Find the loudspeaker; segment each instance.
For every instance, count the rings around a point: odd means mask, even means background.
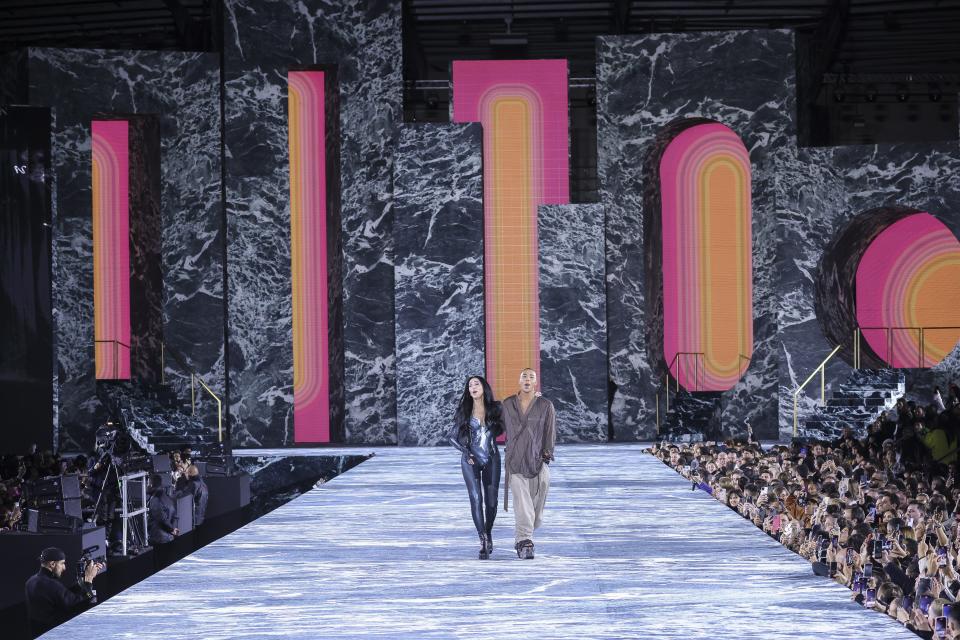
[[[27,509],[24,521],[26,525],[26,531],[32,533],[76,533],[82,530],[83,522],[81,518],[65,514],[46,511],[39,511],[35,509]]]
[[[62,499],[55,497],[48,498],[37,498],[29,501],[29,506],[46,513],[54,513],[68,515],[78,518],[82,518],[81,498]]]
[[[81,498],[79,476],[75,474],[68,475],[52,476],[41,478],[27,485],[27,492],[30,497],[46,497],[55,496],[64,499]]]

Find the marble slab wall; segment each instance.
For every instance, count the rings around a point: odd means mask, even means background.
[[[30,49],[26,52],[30,104],[54,108],[55,116],[52,145],[54,192],[53,246],[54,254],[53,297],[58,384],[60,446],[67,450],[92,450],[95,430],[103,417],[96,395],[93,364],[93,300],[90,123],[95,114],[151,114],[159,118],[162,186],[160,197],[163,226],[163,306],[165,340],[218,392],[224,391],[223,350],[223,240],[220,203],[219,94],[218,55],[201,53],[48,49]],[[168,363],[167,379],[189,395],[189,375]]]
[[[560,442],[604,441],[608,439],[608,385],[604,242],[604,212],[601,204],[580,204],[576,205],[541,205],[538,210],[539,279],[541,367],[541,390],[554,404],[557,415],[557,437]]]
[[[788,190],[791,176],[776,174],[775,150],[795,146],[794,42],[791,31],[759,30],[715,33],[656,34],[640,36],[600,36],[597,41],[598,178],[606,217],[606,271],[611,427],[617,440],[651,439],[656,432],[655,400],[662,377],[662,357],[649,339],[649,328],[661,319],[650,316],[644,239],[646,235],[643,189],[655,176],[645,175],[644,165],[659,131],[678,118],[709,118],[729,127],[740,136],[750,154],[753,173],[753,248],[754,356],[741,382],[724,395],[724,433],[740,435],[750,422],[757,437],[775,436],[776,397],[778,380],[776,263],[777,193],[772,187],[780,180]]]
[[[960,238],[960,150],[955,142],[938,144],[894,144],[801,149],[793,155],[785,154],[778,174],[793,176],[790,189],[778,184],[781,226],[778,266],[781,299],[779,340],[783,355],[781,363],[779,424],[781,438],[791,437],[793,429],[793,392],[833,349],[834,343],[827,340],[814,306],[817,277],[824,251],[856,215],[872,209],[901,206],[929,212],[941,220]],[[849,349],[843,349],[828,363],[825,376],[828,396],[833,385],[846,379],[851,371],[852,355]],[[819,395],[819,383],[800,397],[800,416],[812,414]],[[907,389],[926,388],[930,373],[907,369]]]
[[[163,299],[162,238],[163,222],[161,212],[161,157],[159,119],[154,116],[129,116],[129,161],[130,255],[131,369],[133,378],[144,382],[159,383],[161,378],[163,331]]]
[[[483,213],[482,130],[480,123],[444,125],[405,125],[400,129],[394,169],[395,314],[396,323],[398,443],[402,445],[433,445],[445,443],[455,409],[469,375],[484,375]]]
[[[402,87],[401,9],[399,0],[346,0],[337,3],[318,0],[227,0],[224,4],[225,33],[224,44],[227,169],[229,351],[234,444],[248,446],[280,446],[293,443],[293,425],[289,183],[286,98],[287,70],[335,64],[339,81],[343,326],[345,412],[341,425],[330,425],[348,443],[397,443],[393,311],[392,183],[393,139],[401,111]]]

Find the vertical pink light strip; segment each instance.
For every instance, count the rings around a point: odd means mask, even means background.
[[[291,238],[294,382],[294,443],[324,443],[330,441],[328,331],[326,200],[326,161],[324,71],[290,71],[288,77]]]
[[[98,120],[92,122],[92,163],[94,298],[95,366],[96,379],[129,379],[131,372],[129,345],[131,341],[130,301],[129,172],[128,121],[119,120]]]
[[[686,128],[669,143],[660,161],[664,317],[664,358],[678,382],[689,390],[722,391],[732,388],[741,378],[745,360],[753,356],[753,337],[751,206],[751,167],[749,153],[736,133],[721,123],[703,123]]]
[[[453,61],[453,121],[458,122],[482,122],[484,133],[484,220],[486,365],[487,376],[498,398],[515,392],[521,368],[529,366],[539,372],[539,314],[537,206],[569,202],[567,67],[566,60]]]

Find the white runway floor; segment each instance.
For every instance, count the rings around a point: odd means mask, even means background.
[[[477,561],[478,542],[471,521],[457,453],[451,449],[380,449],[374,458],[212,544],[47,634],[44,638],[127,638],[169,640],[180,638],[673,638],[762,639],[917,638],[884,615],[868,612],[850,601],[850,592],[812,573],[807,563],[689,484],[636,445],[558,447],[544,525],[537,533],[537,559],[521,562],[513,552],[512,511],[498,515],[493,560]]]

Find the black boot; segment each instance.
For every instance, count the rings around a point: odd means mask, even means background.
[[[478,556],[478,559],[485,560],[489,558],[489,554],[488,547],[490,545],[489,538],[486,533],[480,533],[479,536],[481,545]]]
[[[492,530],[488,530],[486,533],[486,550],[488,555],[492,555],[493,549]]]

